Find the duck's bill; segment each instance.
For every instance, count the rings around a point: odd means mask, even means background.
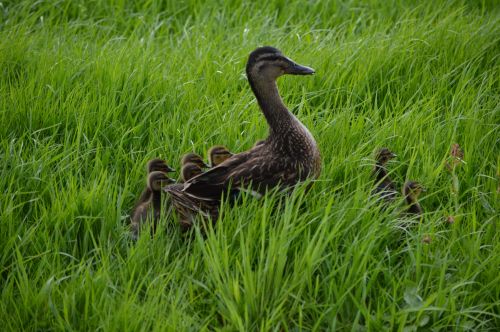
[[[286,74],[297,75],[311,75],[315,73],[315,70],[309,67],[300,65],[295,63],[293,65],[289,67],[286,71]]]

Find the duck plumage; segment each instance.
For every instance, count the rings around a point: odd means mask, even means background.
[[[302,75],[314,74],[314,70],[297,64],[283,55],[279,50],[271,47],[262,47],[257,49],[250,54],[246,69],[248,80],[267,121],[270,129],[268,138],[247,151],[234,155],[217,166],[187,181],[183,188],[170,186],[166,189],[175,197],[187,196],[192,210],[198,209],[199,201],[212,201],[219,202],[222,195],[231,187],[233,191],[247,187],[262,194],[268,189],[278,186],[289,187],[308,178],[317,178],[321,170],[321,159],[317,145],[313,137],[306,127],[288,110],[281,100],[276,83],[276,79],[283,74]]]
[[[176,181],[170,178],[163,171],[154,171],[148,174],[147,187],[151,194],[148,199],[138,204],[134,210],[131,217],[131,229],[134,239],[137,238],[141,225],[151,215],[154,221],[152,232],[154,233],[156,228],[156,224],[161,212],[161,194],[162,188]]]
[[[219,165],[226,160],[233,156],[234,154],[229,151],[225,146],[219,145],[218,145],[211,147],[208,151],[208,155],[211,168]]]
[[[414,181],[407,181],[403,187],[402,193],[405,199],[407,206],[406,210],[406,214],[416,216],[421,220],[423,216],[423,210],[419,202],[418,203],[418,198],[421,192],[425,192],[425,188],[419,183]]]
[[[384,201],[389,202],[394,201],[396,197],[397,193],[395,184],[393,183],[388,174],[386,167],[387,162],[397,156],[387,148],[382,148],[377,151],[375,158],[376,162],[372,175],[374,178],[375,184],[375,188],[373,189],[372,194],[380,196]]]
[[[185,182],[194,177],[198,175],[203,173],[203,169],[199,165],[194,163],[189,162],[185,164],[184,164],[181,169],[181,177],[183,182]]]

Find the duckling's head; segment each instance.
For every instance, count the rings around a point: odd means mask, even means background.
[[[213,146],[213,147],[209,149],[208,153],[210,162],[212,167],[214,167],[220,164],[234,155],[234,154],[229,151],[226,147],[222,146],[218,145],[220,146]]]
[[[203,173],[203,171],[201,167],[197,164],[188,162],[182,166],[181,173],[181,174],[183,181],[187,181],[192,178],[202,173]]]
[[[285,74],[296,75],[310,75],[316,72],[311,68],[304,66],[298,64],[282,54],[278,49],[268,46],[264,47],[259,47],[252,52],[249,57],[246,68],[247,77],[252,78],[258,78],[266,80],[274,80]]]
[[[159,159],[151,159],[153,160],[149,160],[147,164],[147,168],[148,174],[152,172],[157,171],[163,172],[165,173],[174,172],[175,170],[167,165],[165,160]]]
[[[188,163],[192,163],[197,165],[201,168],[206,168],[210,167],[210,166],[206,164],[203,160],[201,156],[195,153],[188,153],[184,155],[181,160],[181,165],[185,165]]]
[[[397,155],[392,152],[387,148],[386,149],[385,147],[378,150],[375,157],[377,164],[384,165],[391,159],[392,159],[397,156]]]
[[[413,181],[407,181],[404,185],[403,190],[403,194],[405,197],[409,197],[415,199],[417,199],[421,192],[425,192],[426,190],[420,183]]]
[[[153,191],[159,191],[164,187],[175,182],[176,181],[172,179],[167,176],[164,172],[160,171],[154,171],[149,174],[148,179],[148,187]]]

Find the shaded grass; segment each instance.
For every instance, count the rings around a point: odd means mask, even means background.
[[[1,229],[2,296],[0,318],[6,329],[111,330],[247,330],[404,329],[493,330],[500,322],[500,297],[498,224],[500,163],[499,134],[499,13],[493,2],[404,3],[400,2],[270,2],[263,6],[237,1],[217,5],[211,2],[127,2],[28,1],[1,4],[0,45]],[[223,217],[205,241],[198,235],[186,239],[166,220],[166,231],[151,240],[145,235],[133,246],[127,235],[127,215],[144,183],[144,165],[148,159],[159,156],[178,168],[180,154],[193,150],[203,153],[210,145],[224,143],[236,152],[249,148],[268,131],[243,74],[247,54],[257,45],[274,44],[295,60],[317,69],[313,78],[286,77],[278,82],[285,101],[316,137],[323,156],[323,174],[307,195],[300,187],[286,200],[275,194],[257,202],[246,196],[236,209],[225,208]],[[399,186],[407,179],[420,180],[429,190],[422,200],[426,221],[405,231],[405,221],[398,217],[399,204],[383,212],[370,194],[373,149],[387,145],[399,155],[389,168]],[[463,146],[465,163],[455,170],[456,182],[445,166],[453,142]],[[457,220],[449,226],[442,219],[452,214]],[[421,242],[425,234],[432,237],[430,245]]]

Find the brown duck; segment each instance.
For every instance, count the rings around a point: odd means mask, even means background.
[[[269,136],[265,141],[242,153],[236,154],[212,169],[191,179],[185,183],[183,189],[176,186],[170,186],[165,190],[170,193],[175,201],[190,209],[194,213],[210,214],[213,218],[213,206],[218,206],[222,195],[231,187],[234,192],[244,188],[262,194],[268,189],[278,186],[289,187],[309,178],[318,178],[321,168],[321,159],[317,144],[309,130],[290,112],[284,104],[279,94],[276,82],[277,78],[285,74],[296,75],[309,75],[314,74],[314,70],[297,64],[285,56],[278,49],[271,47],[262,47],[255,50],[250,54],[246,68],[247,78],[269,126]]]
[[[203,173],[203,169],[199,165],[194,163],[188,162],[189,163],[184,164],[181,169],[181,177],[183,182],[185,182],[198,175]]]
[[[146,167],[148,176],[151,172],[157,171],[167,173],[175,172],[175,170],[169,166],[167,164],[165,160],[161,159],[151,159],[153,160],[149,160]],[[132,214],[133,215],[137,206],[150,199],[152,192],[149,188],[150,187],[146,186],[135,205]]]
[[[372,194],[380,196],[384,201],[389,202],[393,201],[396,197],[397,193],[395,185],[390,178],[387,172],[386,165],[389,160],[390,160],[397,156],[387,148],[382,148],[377,151],[375,158],[376,162],[372,173],[375,183],[375,188],[373,189]]]
[[[229,151],[225,146],[217,145],[218,146],[214,146],[208,150],[208,154],[211,167],[214,167],[219,165],[226,160],[233,156],[234,154]]]
[[[182,166],[188,163],[192,163],[197,165],[202,169],[211,167],[209,166],[211,165],[206,164],[201,156],[195,153],[186,153],[181,159],[181,164]]]
[[[402,193],[405,199],[407,206],[406,211],[405,211],[407,215],[412,215],[417,216],[422,221],[423,210],[421,206],[418,201],[418,198],[421,192],[426,192],[425,188],[419,183],[414,181],[407,181],[403,187]]]
[[[161,194],[162,188],[176,181],[170,178],[163,171],[154,171],[148,174],[147,187],[151,194],[148,199],[137,205],[131,217],[131,229],[133,238],[136,239],[139,233],[141,225],[149,216],[152,216],[154,222],[152,231],[154,232],[156,228],[156,224],[161,212]]]

